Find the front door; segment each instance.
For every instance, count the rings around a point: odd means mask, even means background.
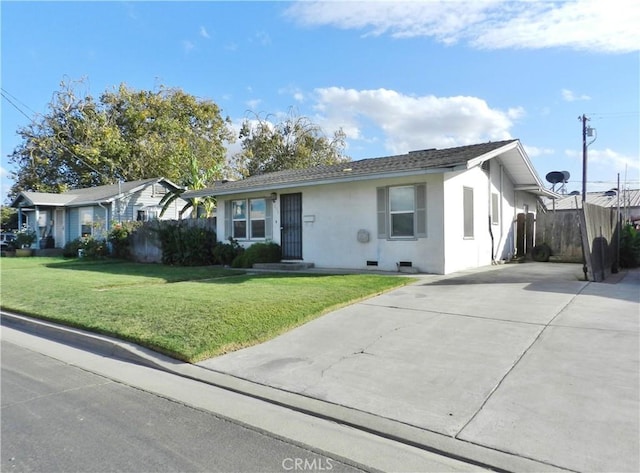
[[[65,244],[65,209],[56,209],[55,213],[54,222],[54,234],[55,246],[58,248],[63,248]]]
[[[295,193],[293,194],[281,194],[280,199],[281,217],[280,215],[281,227],[281,238],[282,260],[302,260],[302,193]]]

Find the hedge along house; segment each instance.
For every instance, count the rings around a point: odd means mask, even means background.
[[[184,198],[216,196],[218,205],[218,239],[233,237],[246,247],[256,242],[274,241],[282,247],[283,261],[307,263],[322,268],[369,269],[393,271],[407,265],[421,272],[443,274],[490,264],[495,259],[510,259],[515,253],[516,214],[535,213],[540,196],[556,197],[553,193],[545,189],[518,139],[439,150],[434,149],[410,152],[402,155],[353,161],[342,164],[276,172],[253,176],[243,180],[223,182],[210,189],[184,192]]]
[[[92,236],[98,238],[105,238],[113,223],[138,220],[144,221],[159,218],[161,210],[159,203],[167,193],[181,188],[165,178],[148,179],[67,191],[62,193],[20,192],[10,205],[18,210],[19,227],[26,225],[36,232],[40,240],[52,236],[55,247],[62,248],[67,243],[81,237]],[[180,217],[179,212],[186,202],[177,198],[161,218],[166,219],[176,219]]]

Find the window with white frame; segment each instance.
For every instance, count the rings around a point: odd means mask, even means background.
[[[92,235],[93,231],[93,208],[89,207],[79,209],[80,235],[83,237],[87,237]]]
[[[426,237],[426,184],[421,184],[383,187],[377,189],[378,237],[379,238],[395,239],[418,238]]]
[[[403,186],[399,187],[389,187],[389,205],[390,235],[392,238],[397,237],[414,237],[415,197],[415,191],[413,186]]]
[[[265,239],[266,235],[267,206],[264,198],[252,199],[233,200],[231,204],[232,237],[236,239]]]
[[[138,209],[136,215],[136,221],[148,221],[158,219],[160,211],[155,207],[148,207],[146,208]]]
[[[498,225],[499,223],[499,206],[500,208],[499,194],[497,193],[492,193],[491,198],[491,221],[493,225]]]
[[[266,199],[251,199],[249,202],[250,239],[261,239],[265,238],[266,207]]]
[[[463,187],[463,232],[464,238],[474,238],[474,215],[473,188],[467,187]]]

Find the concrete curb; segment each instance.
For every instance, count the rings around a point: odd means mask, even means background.
[[[195,365],[176,360],[135,344],[110,337],[2,311],[0,311],[2,325],[106,356],[112,357],[160,370],[281,406],[316,417],[342,424],[386,438],[477,466],[497,471],[537,472],[544,471],[569,471],[560,467],[485,447],[369,413],[260,384]]]

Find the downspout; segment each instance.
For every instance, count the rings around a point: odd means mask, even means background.
[[[502,244],[504,236],[503,204],[504,184],[504,168],[502,164],[500,164],[500,178],[499,201],[499,225],[500,235],[498,245],[498,249]]]
[[[491,241],[491,264],[494,265],[496,264],[495,257],[495,246],[494,237],[492,229],[492,197],[491,186],[492,182],[491,161],[488,161],[488,184],[487,188],[488,194],[487,198],[488,202],[488,228]]]

